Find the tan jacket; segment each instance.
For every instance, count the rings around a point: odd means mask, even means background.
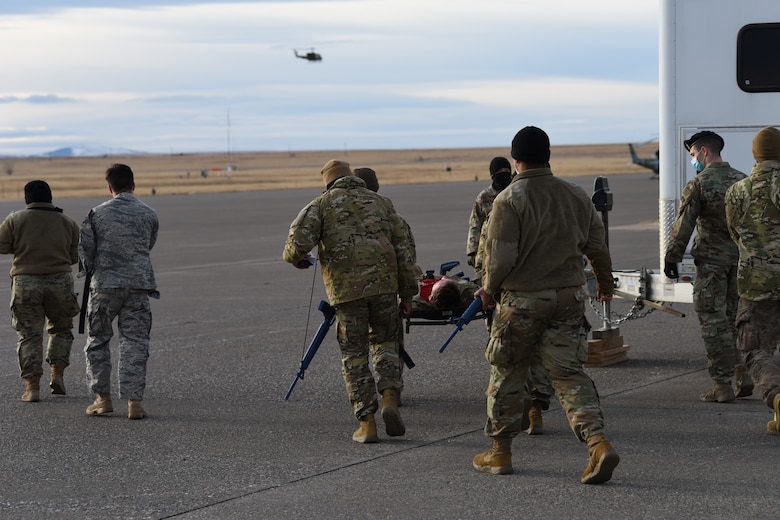
[[[579,187],[554,176],[548,167],[521,172],[495,199],[487,230],[483,285],[488,294],[495,295],[499,290],[532,291],[578,286],[585,283],[583,254],[590,259],[602,294],[612,294],[614,285],[611,262],[605,243],[605,231],[600,217],[587,194]]]
[[[366,188],[365,182],[353,175],[337,179],[325,192],[303,208],[291,225],[283,256],[284,261],[295,264],[305,258],[308,252],[317,247],[326,290],[330,304],[335,305],[375,295],[397,293],[404,302],[410,302],[418,290],[414,259],[416,254],[410,241],[411,234],[387,198]]]
[[[72,265],[78,262],[79,225],[51,203],[31,203],[24,209],[10,214],[0,225],[0,254],[14,254],[10,275],[29,274],[35,275],[70,272]]]

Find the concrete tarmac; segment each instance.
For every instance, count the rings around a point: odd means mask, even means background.
[[[149,418],[130,422],[114,385],[115,413],[107,417],[86,416],[85,409],[93,398],[85,383],[84,336],[77,334],[65,379],[68,396],[52,397],[44,386],[40,403],[23,403],[9,312],[4,310],[0,355],[0,519],[101,519],[112,518],[245,519],[319,518],[402,519],[505,518],[566,519],[685,518],[776,518],[779,509],[777,464],[780,438],[767,434],[765,425],[772,415],[757,394],[730,404],[701,403],[697,397],[710,386],[698,322],[690,304],[675,305],[685,318],[658,311],[620,325],[630,360],[608,367],[587,369],[600,391],[608,435],[622,458],[610,482],[595,487],[579,484],[587,459],[587,447],[575,439],[557,402],[544,415],[544,436],[519,436],[513,444],[514,475],[494,476],[474,471],[470,460],[491,445],[482,432],[489,367],[482,354],[488,336],[483,323],[470,323],[441,355],[437,350],[453,326],[412,327],[405,343],[417,366],[406,371],[402,413],[408,429],[405,437],[387,438],[380,418],[380,443],[365,446],[350,440],[357,425],[346,397],[333,330],[288,401],[282,399],[297,371],[302,353],[322,319],[315,306],[325,296],[320,272],[296,270],[280,259],[290,221],[321,190],[302,190],[151,198],[141,185],[138,194],[158,210],[162,226],[153,257],[162,298],[152,303],[154,318],[145,402]],[[382,187],[414,230],[421,268],[434,270],[443,262],[458,260],[469,275],[464,253],[469,210],[487,181],[471,183]],[[611,249],[615,269],[658,268],[658,185],[642,173],[609,178],[615,206],[609,216]],[[54,201],[79,222],[100,199],[58,200]],[[24,206],[21,202],[0,202],[2,215]],[[594,179],[571,179],[591,193]],[[626,313],[631,304],[616,300],[612,309]],[[0,292],[10,299],[10,280],[0,283]],[[9,272],[11,257],[0,257],[0,269]],[[599,318],[589,310],[589,321],[599,328]]]

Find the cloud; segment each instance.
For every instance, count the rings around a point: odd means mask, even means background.
[[[24,103],[43,104],[66,103],[73,102],[74,99],[50,94],[48,95],[30,95],[25,97],[9,96],[0,97],[0,103]]]
[[[581,111],[584,107],[599,111],[613,107],[621,110],[632,105],[642,106],[657,101],[658,89],[657,84],[649,84],[570,77],[528,79],[527,80],[501,81],[481,81],[427,85],[416,85],[405,91],[406,95],[437,99],[444,98],[485,106],[502,107],[506,109],[541,109],[559,111]]]
[[[14,50],[4,54],[4,79],[0,96],[6,129],[37,129],[21,145],[7,134],[0,136],[0,153],[43,151],[58,139],[57,148],[90,142],[149,151],[209,151],[224,148],[226,113],[230,111],[235,150],[343,148],[345,141],[356,147],[494,146],[521,121],[532,119],[561,125],[571,143],[643,140],[657,132],[657,0],[619,1],[615,0],[523,2],[496,0],[475,5],[471,0],[361,0],[209,2],[104,0],[22,2],[35,5],[35,12],[0,5],[0,47]],[[314,64],[294,57],[293,50],[315,48],[324,60]]]

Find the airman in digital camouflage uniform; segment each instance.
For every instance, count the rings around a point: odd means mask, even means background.
[[[378,438],[374,415],[378,408],[377,389],[382,395],[382,414],[388,436],[402,436],[406,432],[397,404],[399,354],[398,350],[399,312],[399,296],[401,315],[408,316],[411,310],[411,299],[418,289],[412,254],[403,223],[387,199],[368,189],[364,181],[353,175],[347,162],[331,160],[320,170],[327,190],[303,208],[291,225],[283,254],[284,260],[299,268],[310,267],[305,257],[317,246],[327,295],[336,312],[343,375],[354,414],[360,425],[353,435],[353,440],[363,443],[377,442]],[[379,378],[387,387],[377,387],[371,371],[369,340],[369,327],[385,361],[377,364],[377,368],[382,374]]]
[[[774,354],[780,344],[780,236],[780,131],[773,127],[766,127],[758,132],[753,140],[752,149],[756,162],[749,177],[733,185],[726,194],[726,216],[728,229],[739,250],[737,281],[740,298],[736,321],[739,348],[744,357],[745,364],[761,392],[764,403],[773,409],[774,417],[767,425],[768,432],[777,436],[780,422],[780,359]]]
[[[588,256],[596,278],[600,300],[610,300],[614,287],[610,255],[605,243],[605,232],[601,219],[587,194],[577,186],[554,176],[547,165],[550,155],[549,138],[543,130],[530,126],[518,131],[512,142],[512,153],[518,173],[507,188],[497,196],[489,219],[485,249],[483,287],[476,292],[483,299],[483,309],[495,308],[490,339],[484,353],[492,369],[487,394],[487,421],[484,432],[492,439],[493,448],[474,457],[472,466],[479,471],[495,474],[513,473],[511,450],[512,439],[519,433],[525,412],[530,403],[525,391],[529,367],[538,352],[577,439],[588,444],[588,464],[581,478],[583,484],[608,482],[620,458],[604,434],[604,421],[598,394],[593,382],[585,373],[582,365],[587,356],[587,326],[584,303],[587,297],[583,288],[585,277],[582,255]]]
[[[678,277],[677,263],[681,262],[693,230],[697,232],[691,252],[695,262],[697,274],[693,289],[693,303],[699,319],[708,361],[708,370],[713,383],[713,388],[701,394],[700,399],[706,402],[731,402],[736,398],[752,395],[753,381],[744,367],[737,349],[735,320],[739,296],[737,292],[737,263],[739,255],[736,244],[732,241],[727,229],[724,196],[730,186],[745,178],[745,174],[733,168],[720,157],[725,142],[717,133],[702,130],[683,143],[698,174],[685,186],[666,254],[664,271],[667,277],[674,279]]]
[[[109,343],[113,334],[112,323],[116,317],[119,336],[119,396],[128,400],[128,418],[132,420],[145,418],[146,414],[142,404],[144,394],[152,317],[149,297],[159,298],[150,253],[157,240],[159,224],[156,212],[133,194],[135,187],[133,171],[127,165],[113,164],[105,173],[112,199],[92,209],[81,225],[79,255],[86,270],[92,272],[87,313],[87,342],[85,349],[89,388],[97,395],[95,402],[86,409],[87,415],[101,415],[113,412],[111,397],[111,367]]]
[[[9,215],[0,226],[0,253],[14,255],[10,273],[12,280],[12,325],[18,335],[17,352],[21,376],[27,385],[21,399],[26,402],[38,402],[40,398],[40,379],[43,373],[43,331],[46,324],[49,339],[45,358],[51,369],[50,386],[54,395],[66,394],[63,377],[64,369],[68,366],[73,339],[73,318],[80,310],[75,297],[71,266],[78,261],[78,224],[53,205],[51,189],[44,180],[32,180],[24,186],[26,208]]]
[[[492,184],[480,192],[475,201],[470,216],[466,251],[468,264],[475,268],[476,274],[480,277],[481,265],[481,257],[479,253],[480,234],[492,208],[495,197],[509,184],[512,174],[511,165],[505,157],[496,157],[491,160],[489,168]]]

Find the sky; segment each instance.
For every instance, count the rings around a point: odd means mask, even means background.
[[[179,0],[24,0],[0,0],[0,48],[3,54],[0,87],[0,155],[27,156],[70,146],[100,154],[123,150],[158,153],[507,147],[518,129],[531,124],[546,129],[553,145],[642,142],[658,137],[658,0],[345,0],[200,2]],[[296,58],[293,51],[320,53],[323,61],[313,62]]]

